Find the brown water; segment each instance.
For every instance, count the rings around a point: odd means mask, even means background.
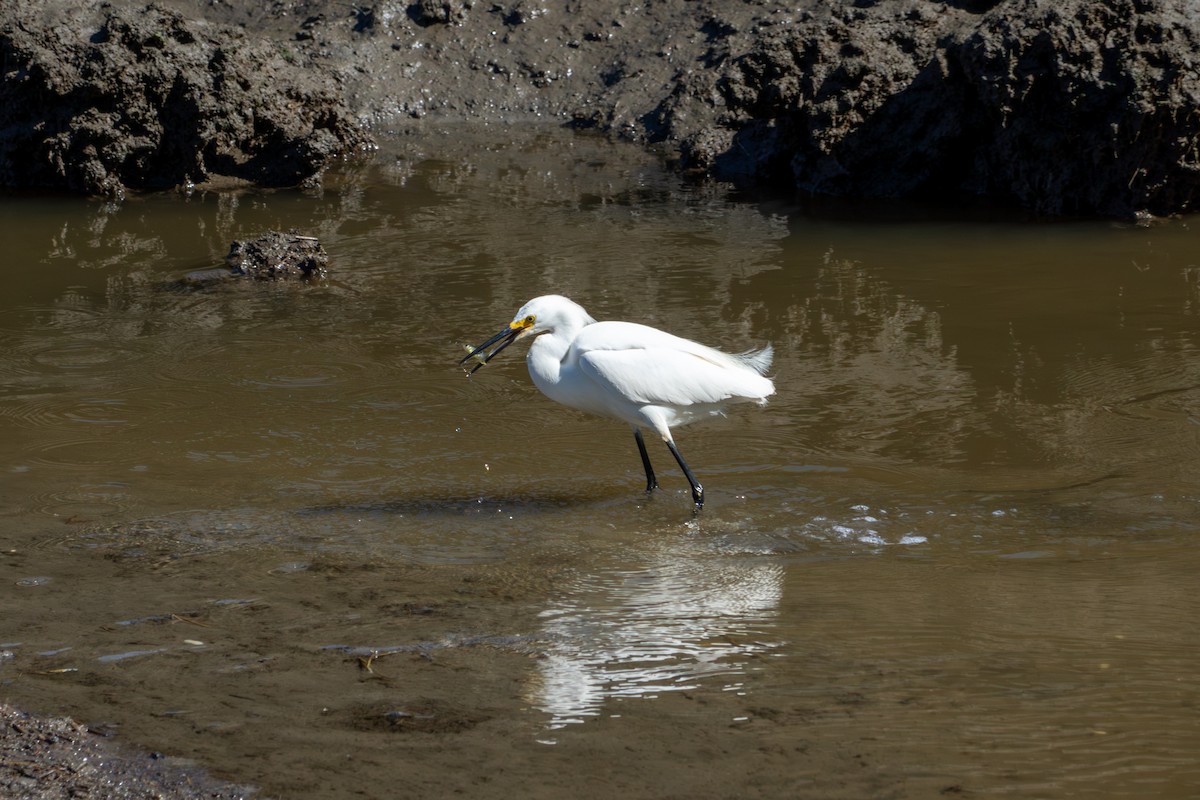
[[[279,797],[834,797],[1183,798],[1200,793],[1200,602],[1197,598],[1200,441],[1200,242],[1190,219],[1144,228],[1101,223],[1029,224],[912,215],[814,215],[683,186],[639,151],[549,132],[494,146],[495,132],[433,131],[392,140],[371,164],[346,171],[323,192],[153,197],[116,206],[67,199],[4,199],[0,225],[7,269],[0,304],[0,700],[81,718],[137,744],[190,758]],[[489,337],[529,298],[552,291],[572,296],[598,317],[642,321],[731,350],[775,342],[777,397],[678,432],[677,442],[708,490],[705,511],[693,517],[686,484],[663,447],[650,443],[663,489],[649,498],[628,428],[558,408],[535,392],[516,346],[469,380],[455,364],[464,346]],[[331,279],[320,285],[236,285],[184,292],[169,285],[186,272],[218,265],[231,240],[288,227],[320,237],[331,256]]]

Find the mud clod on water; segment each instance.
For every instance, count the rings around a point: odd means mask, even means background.
[[[295,278],[314,279],[324,277],[329,260],[327,252],[316,238],[295,233],[285,233],[272,231],[251,240],[234,241],[225,259],[233,274],[264,280]]]
[[[214,289],[235,282],[248,280],[255,281],[318,281],[327,277],[329,260],[328,254],[317,238],[294,232],[269,231],[253,239],[233,241],[225,258],[227,268],[208,268],[188,272],[182,279],[163,284],[161,290],[184,292]]]

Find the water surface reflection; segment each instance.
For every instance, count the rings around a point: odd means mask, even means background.
[[[541,629],[552,645],[538,665],[539,676],[533,683],[531,704],[550,715],[550,729],[604,713],[616,713],[611,704],[622,699],[652,697],[660,693],[699,688],[731,690],[741,686],[752,661],[778,647],[770,623],[776,615],[782,587],[783,566],[768,559],[748,560],[714,556],[694,538],[676,539],[636,567],[629,566],[583,577],[572,583],[561,602],[554,603],[540,613]]]

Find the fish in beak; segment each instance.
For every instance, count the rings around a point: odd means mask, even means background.
[[[473,349],[467,346],[468,354],[459,361],[460,365],[473,359],[478,362],[470,371],[470,375],[486,364],[504,349],[530,331],[533,325],[532,318],[527,317],[522,319],[515,320],[499,332]],[[485,354],[486,349],[500,343],[495,348]]]

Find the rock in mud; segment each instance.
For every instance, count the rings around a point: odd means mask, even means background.
[[[470,0],[420,0],[408,7],[408,15],[418,24],[424,26],[439,24],[462,24],[473,4]]]
[[[340,155],[369,146],[370,140],[351,117],[332,78],[320,71],[302,69],[287,46],[247,34],[243,29],[193,20],[159,5],[77,4],[44,14],[40,4],[17,4],[1,3],[0,58],[4,73],[0,89],[0,186],[60,189],[121,199],[127,190],[157,190],[228,179],[275,187],[317,182],[324,168]]]

